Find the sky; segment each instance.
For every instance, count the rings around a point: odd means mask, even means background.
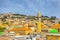
[[[9,13],[10,12],[23,14],[30,15],[37,15],[38,11],[40,11],[41,15],[48,16],[55,16],[59,18],[60,18],[60,0],[0,0],[0,13]]]

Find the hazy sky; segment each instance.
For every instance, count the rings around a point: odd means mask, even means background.
[[[55,16],[60,17],[60,0],[0,0],[0,13],[3,13],[6,12],[4,13],[11,12],[23,14],[32,15],[37,15],[38,10],[40,10],[40,11],[42,15]]]

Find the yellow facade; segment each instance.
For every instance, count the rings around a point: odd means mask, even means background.
[[[38,21],[38,32],[41,32],[41,23],[42,22]]]
[[[58,36],[58,40],[60,40],[60,36]]]
[[[50,40],[52,36],[47,36],[47,40]]]
[[[29,28],[21,27],[23,28],[13,28],[7,31],[9,32],[13,31],[17,34],[18,33],[21,35],[25,35],[32,34],[33,33],[31,29]]]
[[[56,36],[52,36],[52,40],[56,40]]]
[[[46,36],[46,40],[60,40],[60,34],[58,35],[59,34],[56,34],[52,35],[48,35]]]

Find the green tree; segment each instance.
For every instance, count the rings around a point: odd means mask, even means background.
[[[56,16],[51,16],[50,20],[56,20]]]
[[[0,27],[0,32],[5,32],[3,31],[7,28],[1,27]]]
[[[60,20],[58,23],[60,24]]]
[[[7,28],[1,27],[0,28],[0,36],[1,36],[4,34],[4,30]]]

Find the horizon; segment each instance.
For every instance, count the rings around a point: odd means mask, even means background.
[[[60,10],[59,12],[60,8],[60,0],[0,0],[0,13],[6,13],[10,12],[23,14],[30,15],[35,15],[36,16],[38,12],[39,11],[40,11],[42,15],[46,16],[50,16],[48,17],[53,16],[57,16],[55,17],[60,18]]]
[[[29,15],[18,13],[14,13],[10,12],[8,13],[0,13],[1,14],[12,14],[10,13],[15,14],[19,14],[29,16],[38,16],[36,15]],[[49,18],[51,17],[55,17],[58,18],[55,16],[48,16]],[[43,16],[45,15],[40,15]],[[47,16],[46,14],[45,16]],[[38,13],[37,12],[37,14],[38,14]]]

